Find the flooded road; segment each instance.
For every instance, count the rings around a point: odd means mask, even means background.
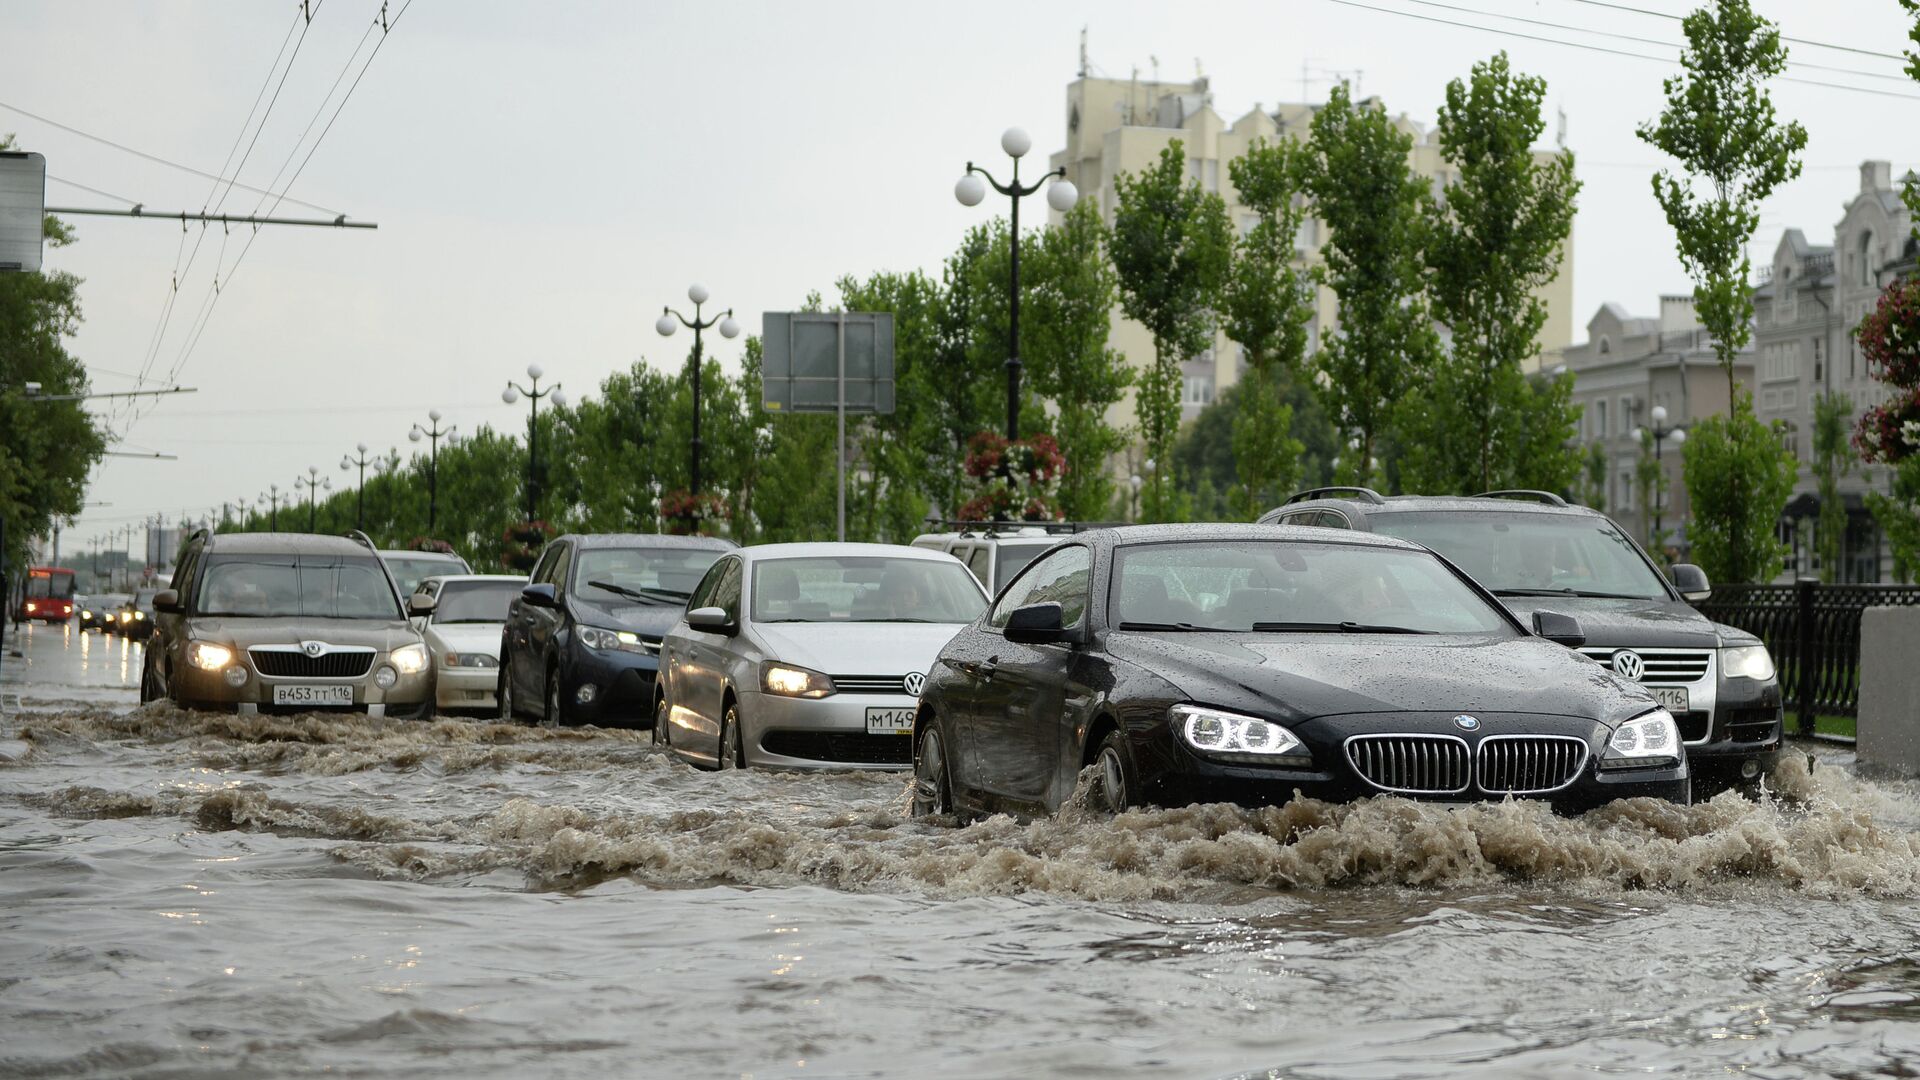
[[[1859,781],[1844,754],[1783,767],[1776,801],[1725,795],[1691,809],[1635,802],[1564,820],[1522,803],[1449,809],[1390,799],[1248,811],[1222,806],[958,826],[909,820],[902,774],[701,774],[652,750],[644,732],[554,731],[481,722],[215,716],[133,706],[139,646],[36,630],[0,677],[0,1076],[253,1076],[319,1072],[379,1076],[1232,1076],[1337,1077],[1653,1075],[1874,1076],[1920,1071],[1920,797],[1910,785]]]

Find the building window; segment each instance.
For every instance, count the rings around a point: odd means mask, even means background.
[[[1817,336],[1812,339],[1813,380],[1817,383],[1823,379],[1824,340]]]
[[[1599,355],[1608,355],[1611,351],[1611,344],[1610,339],[1607,335],[1602,335],[1599,341],[1598,348]]]
[[[1608,505],[1617,505],[1620,511],[1627,513],[1634,513],[1634,469],[1630,466],[1624,466],[1619,469],[1618,477],[1619,481],[1620,495],[1618,502]]]
[[[1865,231],[1860,235],[1858,246],[1859,284],[1863,286],[1870,286],[1874,284],[1874,275],[1870,252],[1873,238],[1871,231]]]
[[[1594,417],[1595,421],[1594,428],[1596,437],[1601,438],[1607,437],[1609,433],[1608,418],[1608,402],[1604,399],[1598,399],[1595,403]],[[1611,497],[1608,505],[1612,505]]]
[[[1212,404],[1214,395],[1214,378],[1209,375],[1190,375],[1183,378],[1182,405],[1203,407]]]
[[[1618,427],[1618,434],[1624,435],[1629,433],[1632,423],[1633,399],[1629,396],[1623,396],[1619,398],[1616,420]]]
[[[1800,443],[1799,428],[1797,424],[1790,420],[1777,421],[1777,430],[1781,445],[1796,461],[1800,460]]]

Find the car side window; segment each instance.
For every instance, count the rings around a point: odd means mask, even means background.
[[[998,628],[1005,626],[1013,610],[1032,604],[1055,602],[1062,604],[1062,627],[1072,629],[1084,621],[1089,596],[1090,554],[1085,546],[1074,545],[1057,551],[1032,565],[1004,590],[989,616],[989,625]]]
[[[550,572],[560,552],[557,546],[549,546],[542,554],[529,578],[529,584],[547,583],[551,581]]]
[[[567,587],[571,562],[572,549],[570,545],[561,545],[558,553],[553,564],[549,569],[549,576],[546,580],[555,586],[557,592],[564,592]]]
[[[725,610],[730,620],[738,622],[740,616],[743,578],[742,561],[737,558],[728,558],[721,561],[724,568],[716,581],[713,597],[709,602],[710,606],[716,606]]]
[[[981,584],[991,590],[993,586],[991,574],[991,564],[993,552],[993,545],[982,543],[973,547],[966,559],[967,566]]]

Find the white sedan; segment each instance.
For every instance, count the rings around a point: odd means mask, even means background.
[[[425,578],[415,592],[436,599],[432,614],[416,619],[432,656],[435,675],[435,702],[437,710],[471,710],[487,712],[497,709],[498,655],[509,605],[527,583],[527,578],[507,575],[450,575]]]
[[[912,732],[918,697],[930,666],[948,641],[983,610],[989,598],[966,566],[948,554],[904,546],[842,543],[769,544],[730,552],[715,562],[691,596],[685,616],[668,631],[662,642],[654,727],[656,739],[693,763],[716,768],[909,768],[912,762]]]

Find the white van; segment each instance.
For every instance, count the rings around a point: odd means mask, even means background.
[[[948,553],[963,562],[991,595],[997,595],[1001,588],[1038,556],[1065,536],[1090,528],[1103,527],[1104,523],[946,523],[957,526],[955,531],[921,534],[912,541],[913,546]]]

